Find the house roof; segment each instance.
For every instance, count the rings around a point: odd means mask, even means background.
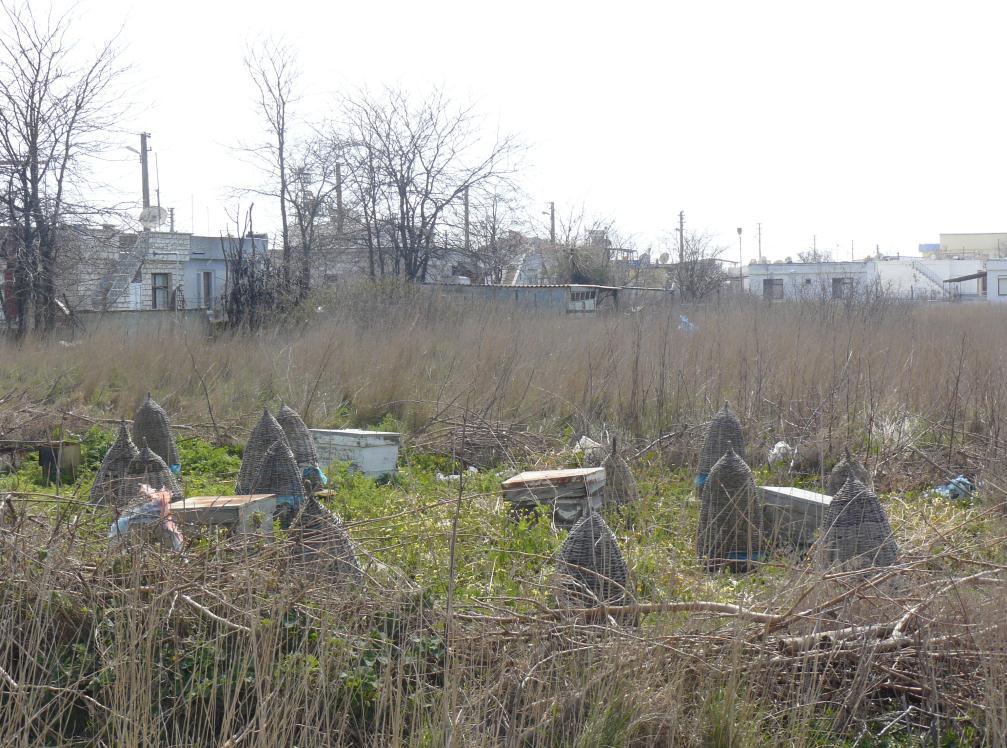
[[[519,284],[513,285],[491,284],[467,284],[443,282],[428,282],[423,285],[448,286],[457,286],[471,288],[482,288],[517,289],[569,289],[573,288],[594,289],[612,291],[624,290],[619,287],[605,286],[589,284]]]
[[[944,280],[943,283],[955,283],[978,279],[986,276],[987,271],[983,270],[978,272],[977,272],[955,277]]]

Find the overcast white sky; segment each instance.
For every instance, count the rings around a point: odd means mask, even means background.
[[[713,232],[737,254],[736,226],[743,227],[745,261],[755,254],[756,223],[762,222],[763,254],[776,259],[816,245],[848,258],[852,240],[858,258],[871,251],[915,253],[918,243],[937,241],[939,232],[1007,230],[1005,162],[1007,148],[1004,85],[1007,56],[1003,4],[951,2],[682,2],[406,1],[332,2],[233,0],[85,0],[77,6],[80,36],[97,40],[122,26],[136,116],[125,128],[150,130],[158,157],[162,204],[176,207],[176,228],[215,235],[221,230],[231,188],[256,182],[232,146],[258,137],[251,88],[241,62],[247,44],[268,35],[283,37],[299,51],[305,94],[300,106],[304,118],[324,117],[336,92],[362,85],[445,86],[459,98],[476,100],[492,125],[520,133],[531,148],[522,181],[536,209],[554,199],[560,213],[583,203],[591,214],[610,217],[644,249],[676,225],[678,210],[684,210],[689,227]],[[106,168],[107,179],[140,198],[137,158],[123,149],[121,163]]]

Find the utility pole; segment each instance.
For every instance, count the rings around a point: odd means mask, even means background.
[[[466,253],[470,253],[470,217],[469,194],[469,186],[466,186],[464,190],[464,248]]]
[[[555,202],[550,202],[550,243],[554,246],[556,243],[555,220]]]
[[[151,135],[143,131],[140,135],[140,153],[142,177],[142,207],[145,209],[150,207],[148,164],[148,149],[147,140]]]
[[[159,181],[159,167],[158,156],[155,152],[155,184],[156,204],[159,209],[161,208],[160,192]]]
[[[854,240],[851,240],[851,262],[855,261],[854,254]]]
[[[679,264],[684,265],[685,258],[684,255],[685,248],[684,247],[684,211],[680,211],[679,216],[679,226],[678,230],[679,234]]]
[[[758,236],[758,261],[761,265],[762,260],[761,243],[761,222],[757,222]]]
[[[738,227],[737,232],[739,240],[739,280],[741,280],[743,276],[743,262],[742,239],[742,227]]]
[[[343,209],[342,184],[341,163],[336,162],[335,167],[336,189],[336,231],[338,237],[342,237],[343,231]]]

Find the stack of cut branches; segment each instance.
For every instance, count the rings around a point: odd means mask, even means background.
[[[440,416],[433,420],[413,437],[412,446],[418,452],[445,455],[459,460],[464,464],[482,469],[502,464],[535,464],[547,453],[555,449],[556,443],[544,434],[530,431],[518,426],[484,420],[471,413],[464,417]]]

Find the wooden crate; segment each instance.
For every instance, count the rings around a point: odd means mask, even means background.
[[[178,524],[201,527],[226,527],[239,534],[259,532],[271,536],[276,504],[276,494],[254,494],[237,496],[200,496],[179,500],[171,504],[172,516]],[[261,514],[261,525],[256,526],[255,516],[257,513]]]

